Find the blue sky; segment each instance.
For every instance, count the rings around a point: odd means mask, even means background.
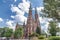
[[[13,4],[17,6],[17,3],[18,5],[21,1],[22,3],[22,0],[16,0],[16,2],[13,1],[15,0],[0,0],[0,17],[4,19],[11,19],[10,15],[11,17],[11,15],[15,15],[11,10],[11,6],[9,5]],[[32,7],[38,7],[43,6],[42,1],[43,0],[30,0],[31,4],[32,2]]]
[[[26,23],[27,21],[27,17],[29,10],[28,12],[30,5],[31,2],[32,9],[32,11],[33,9],[32,14],[34,14],[35,10],[34,12],[36,6],[38,14],[42,14],[41,13],[41,9],[44,9],[43,4],[43,0],[0,0],[0,27],[8,27],[14,29],[15,29],[16,22],[18,22],[21,26],[25,20]],[[41,15],[39,15],[39,20],[41,24],[41,28],[45,31],[47,30],[49,22],[47,22],[53,19],[49,18],[42,18]],[[35,16],[33,16],[33,17],[34,17]],[[60,24],[59,25],[60,27]]]
[[[11,18],[11,15],[17,15],[15,14],[16,13],[11,11],[11,4],[13,4],[17,6],[20,3],[22,2],[22,0],[0,0],[0,18],[2,18],[3,19],[3,21],[6,21],[8,19],[8,20],[15,20]],[[30,1],[32,3],[32,7],[40,7],[40,6],[43,6],[43,3],[42,0],[27,0]],[[2,24],[1,22],[0,24]],[[0,26],[2,26],[0,25]],[[26,15],[26,14],[25,14]]]
[[[33,14],[34,12],[34,8],[36,7],[38,11],[39,14],[42,8],[43,10],[43,0],[0,0],[0,27],[6,27],[7,26],[11,28],[15,28],[14,27],[16,24],[16,22],[20,22],[18,23],[21,24],[25,21],[27,21],[27,17],[25,16],[27,16],[30,3],[32,4],[31,7],[32,5]],[[41,24],[43,28],[43,29],[48,28],[46,26],[48,25],[48,21],[47,23],[46,18],[43,18],[39,17]]]
[[[11,15],[15,15],[13,12],[12,14],[11,7],[10,5],[13,4],[17,6],[17,3],[18,5],[21,1],[22,3],[22,0],[17,0],[15,3],[14,0],[0,0],[0,17],[4,19],[12,19],[10,17]],[[31,4],[32,2],[32,7],[38,7],[43,6],[42,1],[43,0],[30,0]]]

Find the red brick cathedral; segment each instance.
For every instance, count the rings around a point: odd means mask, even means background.
[[[36,28],[39,27],[40,27],[39,16],[38,15],[36,7],[35,9],[35,13],[33,18],[32,11],[31,3],[30,5],[29,12],[27,20],[27,24],[25,26],[25,21],[23,24],[24,32],[24,36],[27,37],[33,33],[34,32],[36,32]],[[17,23],[16,27],[16,29],[18,25]],[[41,29],[42,28],[40,28],[40,29]]]
[[[36,7],[35,10],[34,19],[32,13],[32,8],[30,3],[30,5],[29,12],[27,20],[27,24],[26,25],[24,24],[26,23],[22,24],[26,26],[24,26],[25,28],[25,36],[27,36],[27,37],[33,33],[34,32],[36,32],[36,28],[39,27],[40,27],[39,17],[37,11]]]

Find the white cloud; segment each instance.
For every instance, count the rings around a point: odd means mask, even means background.
[[[43,8],[45,7],[37,7],[37,11],[40,16],[40,12],[41,13],[43,14],[41,10],[45,9]]]
[[[43,26],[47,29],[49,25],[49,22],[45,22],[47,23]]]
[[[16,15],[15,18],[16,21],[23,23],[23,22],[28,20],[27,19],[25,16],[21,15]]]
[[[6,22],[6,25],[11,26],[13,26],[14,21],[9,20],[9,21]]]
[[[49,23],[50,22],[47,22],[52,20],[48,18],[45,18],[39,17],[40,23],[44,25],[41,25],[42,30],[46,31],[47,32],[48,27]]]
[[[53,19],[51,18],[47,18],[43,17],[45,18],[39,17],[40,22],[43,24],[44,23],[48,23],[49,21],[53,21]]]
[[[14,0],[15,3],[17,0]]]
[[[8,27],[12,29],[15,30],[15,25],[14,21],[10,20],[6,21],[7,28]]]
[[[25,0],[21,0],[23,1],[23,3],[19,3],[18,6],[21,10],[28,13],[30,5],[30,2]]]
[[[18,22],[21,24],[22,23],[25,21],[27,21],[27,17],[24,16],[25,12],[28,13],[30,4],[30,2],[25,0],[22,0],[22,3],[19,3],[17,8],[16,6],[12,4],[11,7],[12,12],[15,12],[17,14],[15,16],[11,16],[11,18],[13,18]]]
[[[60,27],[60,23],[58,23],[58,27]]]
[[[45,18],[39,17],[39,19],[42,24],[48,22],[48,18]]]
[[[32,8],[32,10],[35,10],[35,8]]]
[[[4,19],[0,18],[0,22],[4,21],[2,20]]]
[[[52,18],[48,18],[48,21],[53,21],[53,19]]]
[[[12,12],[16,12],[16,14],[20,15],[24,15],[24,11],[21,10],[17,7],[13,5],[11,5],[11,8]]]
[[[42,11],[41,10],[45,9],[43,8],[45,7],[36,7],[38,12],[38,13]],[[32,8],[32,10],[35,10],[35,8]]]
[[[39,17],[40,23],[45,23],[45,19],[41,17]]]
[[[10,15],[12,16],[10,17],[14,19],[14,16]]]
[[[42,12],[40,11],[44,9],[44,7],[37,7],[38,13],[39,11]]]
[[[42,17],[39,17],[40,24],[41,23],[43,23]]]

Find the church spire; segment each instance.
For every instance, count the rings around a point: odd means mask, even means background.
[[[32,10],[31,3],[30,4],[30,8],[28,9]]]
[[[16,24],[15,31],[17,29],[19,24],[18,25],[18,21]]]
[[[23,26],[25,26],[25,22],[24,20]]]
[[[35,8],[35,21],[37,24],[38,27],[40,25],[39,21],[39,17],[37,12],[37,8]]]
[[[32,18],[32,10],[31,3],[30,3],[29,14]]]
[[[37,22],[38,18],[37,8],[35,6],[35,19]]]
[[[26,33],[27,35],[25,36],[28,36],[32,34],[32,30],[33,24],[32,26],[33,22],[32,13],[32,9],[31,4],[30,2],[29,14],[28,15],[26,27]]]
[[[35,13],[37,13],[37,8],[35,6]]]

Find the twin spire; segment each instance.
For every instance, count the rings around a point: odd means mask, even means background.
[[[35,6],[35,13],[37,13],[37,8]],[[30,4],[30,8],[28,9],[32,10],[31,3]]]
[[[35,12],[37,15],[37,8],[35,6]],[[30,2],[30,6],[29,10],[32,10],[31,4]],[[25,20],[23,24],[24,26],[25,24]],[[17,24],[18,26],[18,23]]]

